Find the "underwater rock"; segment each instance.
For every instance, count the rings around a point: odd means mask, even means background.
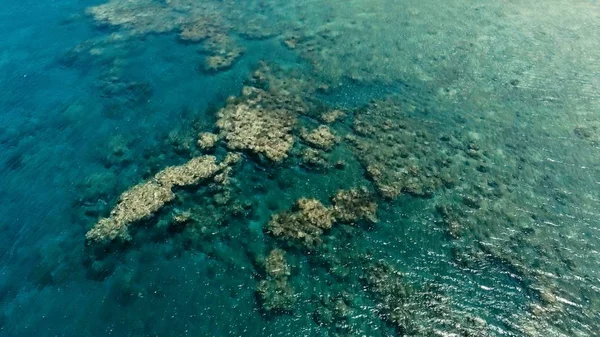
[[[288,108],[288,101],[283,97],[277,97],[263,90],[251,87],[245,87],[241,98],[231,100],[228,105],[219,111],[217,125],[220,130],[220,135],[225,141],[228,148],[235,150],[245,150],[262,155],[275,162],[279,162],[286,158],[294,142],[294,138],[291,132],[296,120],[295,113]]]
[[[172,188],[199,184],[199,182],[212,176],[240,160],[239,155],[230,154],[218,165],[214,156],[204,156],[194,158],[183,165],[169,167],[158,173],[149,181],[137,185],[122,194],[116,206],[111,212],[109,217],[101,219],[86,233],[86,239],[90,242],[109,242],[116,239],[129,240],[128,227],[134,222],[152,217],[162,206],[176,198]]]
[[[372,201],[373,197],[369,191],[364,187],[347,190],[340,190],[332,199],[332,207],[333,215],[336,221],[347,223],[353,223],[359,221],[377,222],[376,214],[377,208],[377,204]]]
[[[316,129],[309,131],[304,128],[301,130],[300,137],[307,143],[312,146],[328,151],[332,149],[337,142],[337,137],[334,135],[329,127],[325,125],[321,125]]]
[[[301,198],[296,204],[291,211],[286,211],[273,215],[271,220],[267,225],[267,230],[276,237],[299,243],[308,248],[317,246],[321,241],[320,237],[324,231],[331,228],[334,220],[332,211],[316,199],[311,199]]]

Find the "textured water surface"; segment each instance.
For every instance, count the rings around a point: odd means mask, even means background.
[[[600,78],[600,9],[594,1],[496,2],[417,0],[345,1],[124,0],[9,2],[0,13],[0,224],[0,336],[566,336],[595,336],[600,328],[599,210]]]

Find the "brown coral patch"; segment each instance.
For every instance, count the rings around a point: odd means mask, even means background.
[[[267,225],[267,229],[274,236],[297,242],[307,247],[313,247],[319,244],[321,241],[320,237],[324,230],[330,229],[334,220],[331,210],[326,207],[316,199],[306,199],[304,198],[299,200],[291,211],[286,211],[273,215],[272,219]]]
[[[295,112],[289,110],[286,101],[282,101],[280,97],[274,97],[269,93],[261,89],[246,87],[244,90],[245,94],[241,99],[232,101],[224,108],[219,111],[217,125],[220,130],[220,134],[230,149],[239,150],[245,150],[262,155],[275,162],[279,162],[286,158],[294,142],[294,138],[291,133],[296,120]]]
[[[209,150],[213,148],[218,140],[218,135],[208,132],[204,132],[199,134],[197,143],[201,150]]]
[[[290,268],[286,261],[285,255],[285,251],[277,248],[271,251],[265,261],[265,268],[267,275],[275,278],[289,276],[290,274]]]
[[[337,138],[328,126],[322,125],[317,128],[311,131],[309,131],[303,128],[300,134],[301,138],[307,143],[312,146],[325,150],[331,150],[337,142]]]
[[[340,190],[332,199],[333,207],[332,205],[333,215],[337,221],[348,223],[353,223],[357,221],[363,221],[376,222],[377,204],[372,201],[372,196],[366,188],[362,187],[348,190]]]

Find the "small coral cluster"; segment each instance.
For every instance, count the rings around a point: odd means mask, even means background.
[[[358,188],[347,190],[340,190],[332,199],[332,210],[334,218],[339,222],[348,223],[353,223],[357,221],[377,222],[376,216],[377,204],[372,201],[372,196],[365,187]]]
[[[293,242],[298,243],[307,248],[313,248],[317,246],[321,243],[321,236],[324,231],[331,229],[332,225],[337,222],[346,223],[353,223],[359,221],[376,221],[375,217],[377,206],[371,199],[371,196],[366,189],[362,189],[343,190],[339,191],[332,199],[333,206],[327,207],[317,200],[304,198],[300,199],[290,211],[286,211],[273,215],[271,220],[267,225],[267,230],[274,236]]]
[[[215,145],[219,138],[216,134],[208,132],[204,132],[199,134],[197,144],[201,150],[208,150],[212,149]]]
[[[280,249],[273,249],[270,253],[265,262],[266,279],[260,281],[257,288],[257,295],[264,311],[268,313],[275,313],[288,311],[292,309],[295,301],[295,293],[288,281],[288,277],[290,274],[290,268],[286,261],[285,252]]]
[[[331,124],[346,117],[346,113],[343,111],[339,109],[334,109],[336,110],[332,110],[322,113],[320,117],[320,118],[324,123]]]
[[[225,34],[215,34],[204,44],[204,49],[209,55],[206,59],[204,65],[204,70],[210,72],[222,71],[230,68],[244,53],[245,49],[239,46],[232,38]]]
[[[303,198],[299,200],[291,211],[282,212],[273,216],[267,227],[270,233],[275,236],[299,242],[308,247],[313,247],[320,243],[320,237],[324,230],[330,229],[334,220],[331,210],[317,200]]]
[[[337,142],[337,137],[333,133],[329,127],[325,125],[322,125],[317,128],[311,131],[309,131],[303,128],[301,131],[300,135],[303,140],[310,145],[327,151],[332,149]]]
[[[173,188],[198,184],[199,182],[212,176],[238,162],[242,158],[237,154],[229,154],[221,163],[217,163],[215,156],[204,156],[194,158],[183,165],[169,167],[156,174],[151,180],[137,185],[122,194],[116,206],[111,212],[109,217],[101,219],[86,233],[86,239],[91,242],[109,242],[118,238],[125,240],[129,239],[128,227],[135,222],[152,217],[160,208],[175,198]]]
[[[241,98],[231,100],[228,105],[219,111],[217,125],[220,130],[221,137],[225,140],[227,147],[233,150],[245,150],[262,155],[275,162],[279,162],[286,158],[294,143],[294,138],[292,134],[292,129],[296,122],[296,114],[287,98],[253,87],[245,87]]]

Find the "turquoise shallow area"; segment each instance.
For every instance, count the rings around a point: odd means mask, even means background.
[[[113,0],[109,3],[142,4],[129,23],[102,22],[88,11],[105,1],[6,1],[0,16],[0,336],[389,336],[400,335],[465,336],[594,336],[600,326],[599,222],[600,58],[592,49],[599,47],[600,9],[597,3],[552,1],[545,6],[529,1],[496,4],[467,1],[350,1],[345,6],[336,1],[196,1]],[[310,111],[298,115],[298,129],[320,125],[319,113],[342,108],[347,117],[330,125],[339,142],[330,152],[320,151],[332,165],[326,169],[311,166],[302,155],[311,145],[297,134],[288,158],[279,164],[246,150],[231,176],[234,183],[228,201],[209,183],[177,190],[177,198],[151,217],[131,227],[132,240],[98,247],[86,241],[86,233],[102,217],[108,216],[122,193],[171,165],[179,165],[202,153],[196,144],[199,131],[217,132],[217,112],[248,85],[260,86],[255,71],[271,64],[275,74],[266,87],[310,100]],[[274,238],[265,228],[273,215],[291,209],[300,198],[314,198],[329,206],[338,190],[364,186],[378,205],[377,220],[338,225],[326,230],[317,250]],[[448,166],[453,183],[423,195],[406,186],[396,198],[385,197],[368,161],[381,163],[394,173],[412,172],[413,167],[401,165],[399,147],[418,157],[414,175],[426,181]],[[295,291],[293,308],[268,313],[256,291],[266,277],[264,259],[274,247],[284,249],[291,269],[288,282]],[[218,14],[219,29],[233,40],[209,49],[210,42],[185,41],[171,25],[199,5],[197,16]],[[238,47],[244,50],[231,66],[213,71],[204,66],[209,56]],[[201,230],[182,227],[173,219],[193,208]],[[369,272],[379,266],[388,272],[383,287],[374,286]],[[158,12],[176,6],[160,24],[170,29],[150,31]],[[410,324],[400,327],[391,312],[410,312]],[[379,115],[391,96],[391,105],[403,106],[396,115]],[[423,143],[399,142],[398,128]],[[351,144],[357,138],[372,147],[363,154]],[[212,154],[222,159],[228,150],[222,140]],[[357,131],[359,123],[375,125],[372,134]]]

